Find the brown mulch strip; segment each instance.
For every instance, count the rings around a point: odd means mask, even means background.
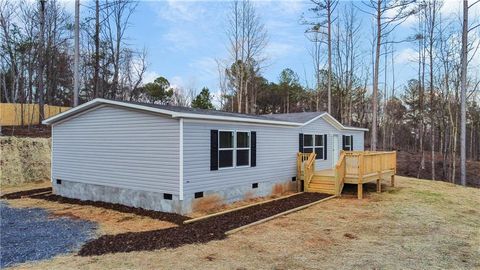
[[[51,192],[52,190],[51,186],[46,188],[41,188],[28,190],[16,192],[5,194],[0,197],[2,199],[19,199],[23,197],[29,197],[36,194],[46,192]]]
[[[78,253],[81,256],[85,256],[100,255],[110,253],[152,250],[164,248],[174,248],[188,244],[208,242],[214,240],[220,240],[226,237],[225,232],[300,206],[331,196],[330,195],[317,193],[303,193],[298,195],[292,196],[284,199],[253,206],[203,220],[166,229],[149,231],[145,232],[125,233],[114,235],[105,235],[100,237],[85,244]]]
[[[92,206],[106,209],[113,210],[124,213],[131,213],[136,215],[148,217],[159,220],[171,222],[177,224],[183,224],[183,220],[184,221],[190,218],[180,215],[180,214],[163,212],[127,206],[119,204],[103,202],[101,201],[91,201],[87,200],[85,201],[77,199],[68,198],[57,195],[51,194],[52,189],[50,186],[49,188],[35,189],[6,194],[0,197],[3,199],[18,199],[23,197],[27,197],[35,199],[41,199],[61,203],[66,203],[71,204]],[[49,191],[50,193],[43,193]]]

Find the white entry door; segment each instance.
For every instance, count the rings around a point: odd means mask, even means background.
[[[333,163],[332,166],[333,168],[336,164],[338,160],[339,156],[339,140],[338,135],[333,135],[332,148],[333,151],[332,152],[333,160],[332,158]]]

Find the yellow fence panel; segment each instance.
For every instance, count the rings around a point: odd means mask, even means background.
[[[34,125],[39,124],[39,104],[31,104],[9,103],[0,103],[0,125],[5,126],[9,126]],[[46,119],[60,113],[66,111],[70,109],[70,107],[54,106],[48,105],[44,105],[44,114]]]

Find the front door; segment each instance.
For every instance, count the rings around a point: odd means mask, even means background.
[[[336,164],[338,160],[339,156],[339,140],[338,135],[333,135],[332,148],[332,153],[333,159],[332,158],[333,163],[332,166],[333,168]]]

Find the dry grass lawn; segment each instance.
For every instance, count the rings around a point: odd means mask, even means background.
[[[70,255],[56,257],[51,260],[20,265],[16,268],[43,269],[166,269],[480,269],[480,211],[478,207],[480,200],[480,189],[459,187],[448,183],[397,177],[397,189],[386,188],[382,194],[370,193],[365,200],[358,200],[348,196],[318,204],[312,207],[242,231],[223,240],[197,245],[188,245],[175,249],[114,254],[92,257],[82,257]]]

